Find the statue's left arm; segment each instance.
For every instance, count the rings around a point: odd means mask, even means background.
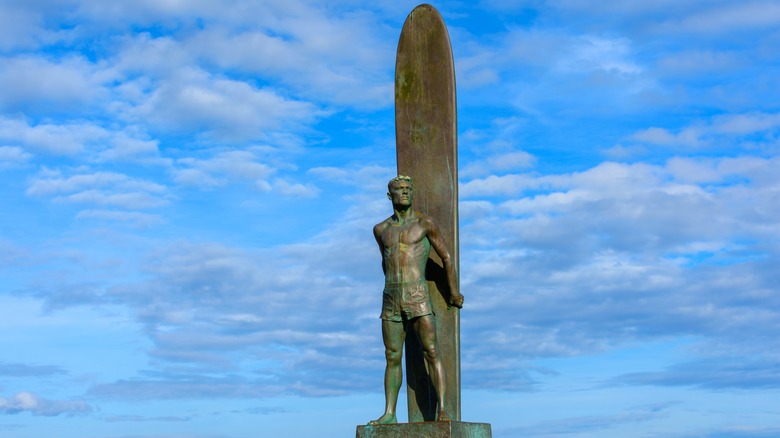
[[[460,293],[458,281],[457,271],[447,247],[446,243],[436,223],[429,217],[425,217],[424,221],[424,225],[427,231],[427,235],[432,247],[439,256],[443,263],[447,278],[450,294],[448,304],[455,307],[462,308],[464,300],[464,296]]]

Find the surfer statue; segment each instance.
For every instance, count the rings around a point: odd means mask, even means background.
[[[460,363],[460,309],[464,301],[458,282],[458,178],[457,123],[454,64],[449,36],[441,14],[430,4],[421,4],[413,9],[404,22],[397,50],[395,76],[395,109],[397,177],[389,181],[387,195],[393,205],[393,214],[372,229],[380,250],[385,281],[381,314],[382,334],[386,358],[384,378],[385,410],[382,416],[364,425],[357,426],[356,438],[427,437],[454,438],[491,438],[491,424],[461,422]],[[408,423],[397,423],[396,407],[403,378],[402,357],[405,353]],[[413,198],[425,213],[412,209]]]
[[[436,323],[425,273],[431,247],[436,251],[443,263],[449,290],[448,305],[461,308],[465,299],[458,289],[456,269],[438,226],[430,215],[412,210],[413,187],[411,177],[399,175],[388,183],[388,197],[392,202],[394,214],[375,226],[373,231],[382,256],[382,263],[385,279],[381,317],[382,323],[382,335],[385,348],[386,364],[384,379],[385,401],[385,412],[380,418],[370,421],[369,425],[397,423],[396,407],[403,376],[402,369],[402,355],[406,336],[410,328],[419,339],[430,378],[437,395],[437,421],[450,421],[451,417],[446,408],[446,377],[442,359],[437,349]]]

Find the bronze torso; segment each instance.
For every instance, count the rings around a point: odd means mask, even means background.
[[[383,254],[383,266],[387,283],[404,283],[425,281],[425,268],[429,255],[431,246],[427,236],[427,231],[420,222],[422,218],[420,213],[415,213],[415,217],[400,223],[392,217],[384,221],[380,236]]]

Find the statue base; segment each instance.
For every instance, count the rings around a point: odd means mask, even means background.
[[[426,421],[428,422],[405,423],[401,423],[378,425],[371,425],[357,426],[356,438],[405,438],[409,437],[422,438],[492,438],[492,433],[490,424],[486,423],[473,423],[453,421]]]

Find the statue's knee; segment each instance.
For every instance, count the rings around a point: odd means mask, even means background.
[[[401,364],[402,354],[400,350],[393,350],[387,349],[385,353],[387,362],[392,365]]]

